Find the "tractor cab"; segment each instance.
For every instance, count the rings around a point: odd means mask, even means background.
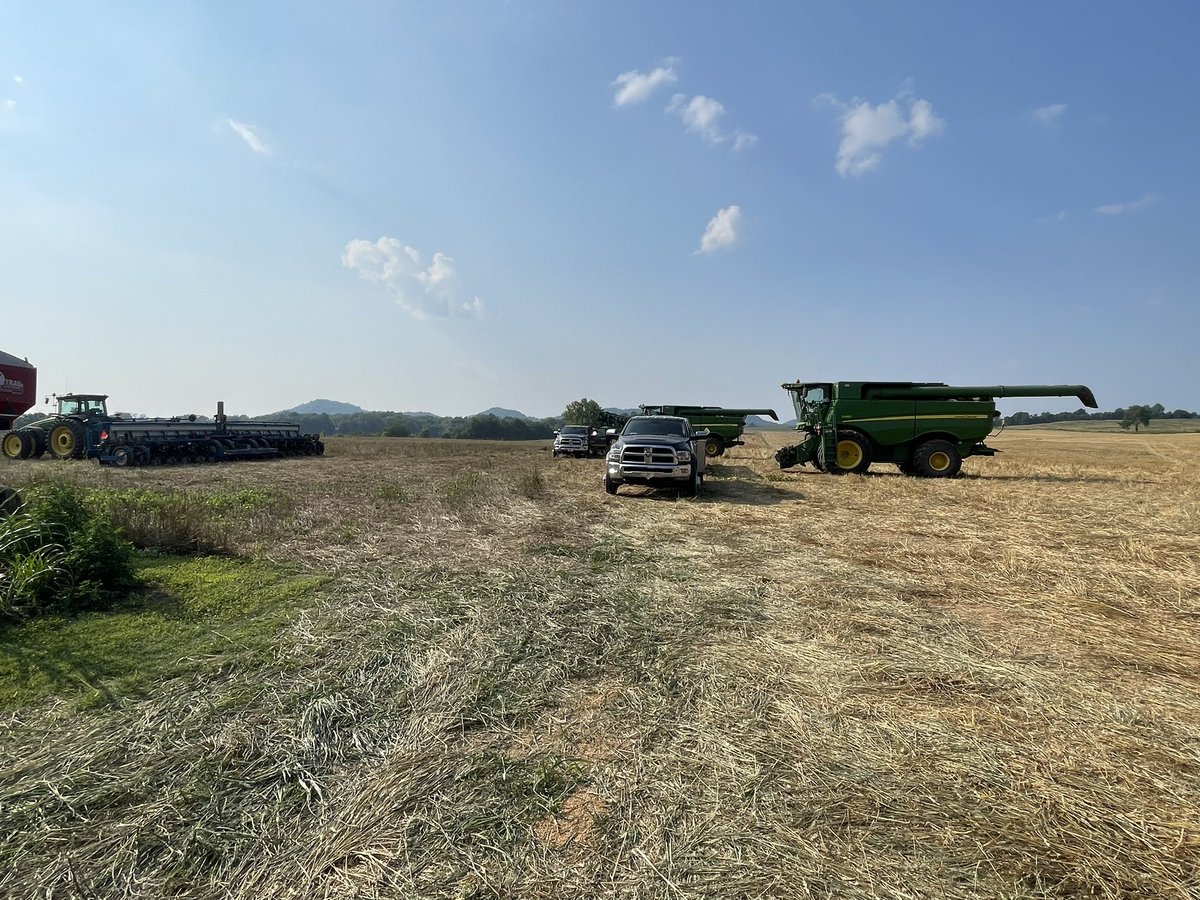
[[[54,396],[57,403],[57,413],[61,416],[73,416],[89,420],[108,418],[106,401],[108,395],[67,394]]]

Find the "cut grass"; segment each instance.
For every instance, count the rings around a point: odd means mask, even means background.
[[[68,618],[54,617],[0,628],[0,708],[13,709],[52,697],[88,706],[145,696],[164,680],[214,664],[244,663],[269,654],[279,628],[325,579],[295,574],[269,563],[210,557],[151,557],[138,560],[137,570],[146,587],[111,610]]]

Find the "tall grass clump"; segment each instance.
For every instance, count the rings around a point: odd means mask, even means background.
[[[16,620],[53,612],[69,612],[102,606],[124,595],[134,586],[133,549],[108,518],[89,509],[78,486],[54,482],[36,486],[30,493],[24,509],[0,521],[0,619]]]

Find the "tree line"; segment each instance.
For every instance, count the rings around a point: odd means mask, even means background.
[[[1134,405],[1109,411],[1091,412],[1083,408],[1072,412],[1031,414],[1027,412],[1018,412],[1004,418],[1004,424],[1013,426],[1046,424],[1056,422],[1088,420],[1101,420],[1118,421],[1120,427],[1126,430],[1133,429],[1136,433],[1142,427],[1150,427],[1151,420],[1155,418],[1186,419],[1200,418],[1200,414],[1182,409],[1178,409],[1168,412],[1160,402],[1153,404]]]

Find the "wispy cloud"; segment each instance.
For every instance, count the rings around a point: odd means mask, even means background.
[[[18,85],[24,85],[24,78],[19,74],[13,76],[14,82]]]
[[[10,98],[6,98],[3,102],[4,108],[7,110],[11,110],[15,109],[16,104],[16,100]]]
[[[735,151],[747,149],[755,145],[758,140],[757,136],[737,129],[726,131],[721,124],[726,112],[724,105],[715,99],[701,95],[696,95],[689,98],[683,93],[674,94],[666,112],[680,118],[688,132],[698,135],[711,145],[731,144]]]
[[[679,62],[676,58],[668,58],[663,65],[646,74],[633,70],[620,74],[610,85],[617,88],[612,105],[619,107],[637,104],[645,101],[661,86],[676,82],[678,77],[674,66]]]
[[[1064,210],[1060,210],[1053,214],[1041,217],[1036,221],[1043,223],[1061,222],[1066,220],[1068,216],[1067,212]]]
[[[737,205],[732,205],[718,211],[709,222],[700,241],[700,246],[696,253],[700,254],[709,253],[722,248],[728,247],[736,243],[739,237],[738,230],[741,220],[741,208]]]
[[[1132,201],[1102,205],[1095,208],[1094,212],[1098,215],[1115,216],[1126,214],[1146,207],[1154,203],[1157,198],[1151,193],[1147,193],[1140,198]]]
[[[272,152],[271,148],[262,138],[252,126],[229,118],[228,123],[231,129],[241,137],[254,152],[261,155],[270,156]]]
[[[1067,109],[1067,105],[1062,103],[1044,106],[1033,110],[1031,114],[1036,121],[1043,126],[1050,128],[1057,126],[1061,121]]]
[[[830,105],[838,110],[842,136],[837,155],[836,170],[844,177],[850,175],[858,176],[878,168],[882,161],[882,150],[895,141],[904,140],[912,148],[919,147],[924,139],[942,134],[945,129],[945,121],[938,117],[928,100],[914,98],[911,87],[907,83],[895,98],[878,105],[856,98],[847,103],[834,94],[820,94],[814,103]]]
[[[363,239],[352,240],[345,246],[341,261],[344,266],[355,271],[364,279],[383,285],[393,292],[399,305],[417,319],[427,319],[432,317],[477,316],[483,313],[484,301],[476,295],[469,300],[462,299],[453,259],[441,252],[435,252],[429,266],[423,265],[419,251],[395,238],[385,236],[374,242]]]

